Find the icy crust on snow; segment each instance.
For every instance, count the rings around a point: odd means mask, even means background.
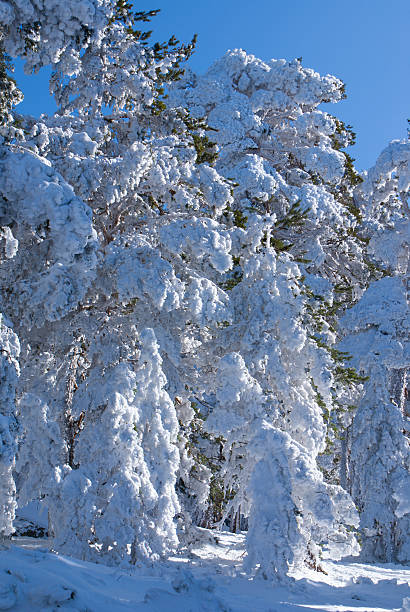
[[[17,540],[11,549],[0,552],[0,603],[4,609],[26,612],[40,609],[83,610],[90,612],[137,611],[162,612],[166,610],[213,612],[264,612],[272,610],[279,612],[297,612],[301,609],[331,612],[357,609],[369,612],[407,612],[410,600],[410,568],[394,565],[322,562],[321,567],[327,573],[317,572],[305,567],[303,572],[295,573],[296,585],[271,585],[268,581],[248,580],[238,572],[244,552],[244,535],[198,529],[200,543],[193,549],[191,557],[173,557],[154,571],[146,569],[129,572],[50,553],[32,539]]]
[[[91,211],[74,193],[72,189],[52,168],[48,161],[26,151],[11,151],[3,149],[0,155],[0,192],[2,199],[0,212],[4,226],[14,222],[17,226],[17,232],[23,234],[28,230],[41,248],[43,262],[39,259],[30,272],[21,279],[16,279],[19,289],[18,299],[12,308],[19,311],[21,319],[27,327],[41,326],[45,320],[52,321],[59,319],[76,306],[84,296],[93,278],[93,268],[96,264],[95,249],[97,244],[95,232],[92,225]],[[6,255],[16,257],[18,253],[18,240],[13,240],[11,252],[10,243],[12,239],[8,233],[6,247]],[[23,248],[22,257],[27,256]]]
[[[13,474],[15,456],[17,445],[18,423],[16,417],[16,386],[20,370],[18,360],[20,352],[20,345],[17,335],[5,324],[2,313],[0,316],[0,439],[0,539],[13,533],[13,522],[17,505],[15,496],[16,492]]]

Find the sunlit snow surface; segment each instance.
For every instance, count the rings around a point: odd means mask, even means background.
[[[129,572],[77,560],[48,552],[45,540],[17,538],[10,549],[0,551],[0,610],[23,612],[70,610],[80,612],[147,611],[163,612],[272,612],[313,610],[355,612],[410,611],[410,567],[387,565],[367,565],[345,562],[323,562],[327,575],[307,569],[302,575],[297,574],[294,588],[274,587],[262,580],[248,580],[240,572],[244,549],[244,536],[198,530],[198,544],[184,557],[172,557],[166,564],[150,569],[136,569]]]

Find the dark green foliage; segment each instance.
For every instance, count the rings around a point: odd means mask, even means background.
[[[336,366],[334,373],[335,379],[338,382],[346,386],[351,387],[364,382],[368,380],[368,377],[359,375],[355,369],[351,367],[340,366]]]
[[[270,238],[270,247],[271,247],[275,249],[276,253],[287,252],[292,248],[293,244],[294,243],[286,243],[280,238],[275,238],[277,237],[271,235]],[[266,245],[267,235],[267,233],[265,233],[260,243],[264,246]]]
[[[216,148],[216,143],[209,140],[209,138],[205,135],[201,135],[197,133],[192,134],[193,142],[197,155],[196,161],[198,164],[205,163],[211,165],[217,160],[218,154]]]
[[[234,269],[231,273],[230,277],[225,281],[219,283],[219,287],[225,291],[229,291],[233,289],[235,287],[241,282],[243,278],[243,274],[242,270]]]
[[[227,206],[224,211],[224,216],[231,221],[231,223],[235,226],[245,230],[247,225],[248,217],[244,215],[244,213],[239,209],[232,209],[231,207]]]
[[[363,178],[357,173],[354,167],[354,159],[346,151],[342,151],[345,157],[345,173],[344,177],[348,182],[351,187],[354,187],[363,182]]]
[[[30,52],[36,51],[37,47],[37,43],[41,27],[41,23],[36,21],[30,24],[22,24],[21,28],[21,32],[23,36],[25,44],[25,52],[22,57]]]
[[[344,438],[346,423],[345,414],[356,408],[352,406],[347,406],[339,399],[344,396],[344,389],[353,389],[368,380],[347,364],[353,358],[349,353],[339,350],[328,342],[326,334],[321,333],[327,328],[336,333],[337,313],[346,304],[343,300],[335,301],[331,304],[322,296],[314,293],[302,277],[300,281],[302,293],[310,299],[305,305],[306,319],[305,324],[309,325],[312,331],[309,337],[319,348],[325,350],[331,358],[334,385],[331,389],[330,406],[325,402],[313,378],[310,381],[315,394],[316,402],[320,409],[327,429],[326,442],[326,448],[323,455],[331,456],[336,450],[337,442]],[[338,463],[340,459],[337,453],[333,457],[331,473],[325,473],[325,477],[331,482],[337,481]],[[344,294],[352,288],[346,283],[336,285],[336,291]],[[325,461],[328,468],[329,468],[329,460]]]
[[[203,118],[193,118],[187,109],[177,110],[177,118],[183,123],[183,132],[188,132],[192,139],[193,145],[197,154],[196,162],[199,164],[206,163],[212,166],[218,157],[216,143],[209,139],[205,132],[210,131],[217,131],[209,126],[208,125]],[[174,129],[178,133],[178,127]]]
[[[334,194],[336,198],[355,219],[358,224],[362,223],[363,218],[360,209],[356,206],[352,197],[346,187],[342,186]],[[353,158],[347,156],[349,159],[349,166],[346,167],[345,176],[350,187],[355,187],[364,180],[355,172],[353,166]],[[348,155],[344,152],[345,155]]]
[[[303,228],[308,218],[309,208],[303,209],[299,200],[290,206],[288,210],[284,215],[280,216],[271,228],[270,241],[270,245],[278,253],[290,251],[294,245],[291,241],[283,236],[283,232],[294,230],[300,232]],[[254,201],[249,210],[258,212],[263,214],[267,212],[273,212],[271,205],[274,204],[274,194],[268,201],[262,202],[258,200]],[[267,232],[265,232],[261,241],[261,246],[266,246]],[[247,217],[244,217],[242,211],[236,212],[237,218],[247,220]],[[308,260],[303,260],[303,255],[301,252],[298,260],[302,263],[308,263]],[[240,227],[246,227],[236,222],[234,224]]]
[[[151,60],[157,63],[165,58],[171,58],[172,62],[165,72],[161,72],[160,68],[156,68],[156,78],[154,86],[154,100],[152,104],[152,114],[155,116],[160,115],[166,108],[165,100],[166,96],[164,85],[168,83],[179,79],[183,73],[181,63],[187,61],[191,56],[195,48],[197,38],[196,34],[188,44],[183,44],[173,36],[166,41],[162,42],[156,42],[150,47],[149,40],[153,30],[144,31],[135,26],[140,23],[144,23],[148,22],[160,12],[160,8],[148,11],[133,11],[133,7],[131,3],[126,0],[116,0],[114,15],[107,24],[108,28],[114,23],[121,23],[125,28],[127,35],[132,39],[147,48],[151,53]],[[132,101],[130,101],[127,109],[132,111]],[[148,66],[147,71],[153,66]]]
[[[126,0],[117,0],[115,8],[115,12],[111,22],[117,21],[126,24],[131,23],[135,24],[137,22],[148,22],[160,12],[160,9],[156,9],[148,11],[144,11],[134,12],[132,4]]]
[[[384,268],[377,264],[373,262],[368,258],[364,256],[364,263],[366,264],[369,275],[369,280],[378,280],[384,277],[393,275],[393,273],[390,269]]]
[[[308,218],[309,208],[302,209],[300,199],[296,203],[292,204],[286,214],[280,219],[275,222],[274,229],[290,229],[291,227],[302,228]]]
[[[277,220],[274,224],[270,238],[270,246],[274,248],[277,253],[290,251],[293,246],[293,243],[281,237],[275,235],[275,230],[278,232],[294,229],[300,230],[304,225],[308,217],[309,208],[302,210],[300,200],[291,205],[289,209],[284,216]],[[262,241],[262,245],[266,244],[266,233]]]
[[[163,202],[157,201],[156,201],[152,195],[153,194],[148,194],[147,197],[149,204],[149,205],[151,209],[156,211],[160,215],[166,214],[163,206]]]
[[[342,152],[345,157],[345,173],[344,178],[350,187],[355,187],[364,181],[362,178],[356,171],[353,164],[354,160],[346,151],[341,151],[346,147],[353,146],[356,142],[356,134],[351,125],[347,125],[335,117],[333,117],[336,123],[336,128],[335,132],[331,137],[334,149]]]
[[[343,153],[345,160],[345,170],[342,185],[336,190],[332,190],[336,198],[356,220],[358,223],[362,223],[362,216],[359,209],[355,204],[350,192],[364,180],[356,171],[354,165],[354,159],[346,151],[342,150],[346,147],[353,146],[356,141],[356,134],[350,125],[347,125],[342,121],[333,116],[336,125],[336,129],[333,135],[331,136],[333,148]]]
[[[352,286],[348,284],[338,283],[334,285],[334,292],[337,293],[342,293],[342,294],[353,291],[352,290]]]
[[[333,117],[336,124],[336,128],[335,132],[331,137],[333,146],[336,150],[340,150],[348,146],[353,146],[356,141],[356,134],[353,130],[352,125],[347,125],[342,121],[335,117]]]
[[[310,170],[309,169],[308,173],[310,177],[311,181],[313,185],[320,185],[324,183],[324,181],[320,175],[320,174],[317,173]]]

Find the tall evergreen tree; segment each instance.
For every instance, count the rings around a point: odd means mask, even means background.
[[[355,196],[364,211],[364,230],[368,243],[367,252],[373,266],[387,276],[373,283],[356,306],[347,312],[341,323],[349,333],[341,347],[352,352],[356,366],[370,379],[365,384],[364,393],[348,433],[348,446],[346,483],[361,514],[362,556],[367,561],[408,562],[410,554],[409,524],[410,458],[408,440],[407,378],[410,365],[409,326],[409,276],[410,214],[408,202],[410,179],[410,145],[408,140],[394,141],[381,153],[374,167],[369,170]]]

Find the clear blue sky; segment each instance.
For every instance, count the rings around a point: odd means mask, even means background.
[[[204,72],[210,64],[228,49],[241,48],[265,60],[273,57],[291,59],[302,56],[304,65],[324,74],[332,73],[346,82],[348,99],[336,105],[326,105],[332,113],[353,126],[357,134],[357,145],[349,151],[356,159],[356,165],[361,169],[371,166],[388,141],[395,138],[405,138],[407,134],[407,119],[410,115],[410,0],[287,0],[161,0],[144,2],[133,2],[137,10],[161,9],[161,13],[148,25],[153,31],[152,40],[166,40],[173,33],[182,41],[188,41],[194,33],[198,34],[197,50],[190,62],[191,67],[198,72]],[[26,97],[20,109],[33,115],[54,110],[47,93],[47,74],[25,77],[19,68],[15,75]]]

